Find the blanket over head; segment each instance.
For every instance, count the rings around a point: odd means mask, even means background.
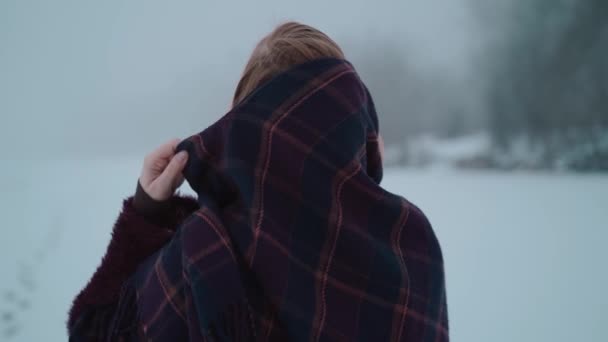
[[[425,215],[414,204],[381,188],[382,168],[378,140],[378,121],[371,96],[350,63],[336,59],[323,59],[297,66],[280,74],[262,85],[213,125],[180,143],[177,150],[187,150],[190,157],[184,173],[188,183],[199,195],[200,208],[183,223],[169,243],[140,266],[133,280],[137,301],[139,320],[147,337],[152,340],[203,340],[212,336],[216,339],[326,341],[448,341],[448,331],[443,263],[439,244]],[[227,319],[240,319],[244,332],[235,332],[225,327]]]

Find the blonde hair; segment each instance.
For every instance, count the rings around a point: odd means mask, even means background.
[[[233,107],[256,88],[264,82],[295,65],[322,58],[330,57],[343,59],[344,55],[340,47],[330,38],[322,32],[310,26],[294,22],[287,22],[277,27],[257,44],[245,68],[234,94],[233,101]]]

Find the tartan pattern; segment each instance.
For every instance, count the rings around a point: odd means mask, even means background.
[[[279,75],[257,89],[212,126],[182,142],[177,149],[189,151],[190,157],[184,173],[189,184],[199,195],[200,208],[184,222],[167,245],[141,264],[132,281],[135,289],[139,323],[147,339],[158,341],[173,340],[346,341],[449,341],[443,263],[439,244],[427,219],[419,209],[408,201],[381,188],[382,170],[378,146],[378,122],[371,96],[349,62],[333,59],[324,59],[298,66]]]

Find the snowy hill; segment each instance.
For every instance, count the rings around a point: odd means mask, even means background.
[[[459,168],[470,169],[578,171],[589,172],[608,171],[608,131],[597,130],[597,139],[584,139],[585,132],[575,131],[568,140],[562,137],[554,139],[554,143],[533,141],[523,135],[510,138],[504,146],[497,146],[488,133],[483,131],[478,133],[449,138],[441,138],[428,134],[423,134],[407,138],[403,143],[390,145],[386,151],[386,163],[395,166],[404,166],[420,168]]]
[[[591,175],[467,172],[441,168],[432,170],[390,169],[386,171],[384,186],[410,199],[424,210],[433,224],[443,248],[446,264],[451,335],[453,341],[608,341],[605,315],[608,297],[601,294],[608,288],[608,272],[604,271],[608,253],[604,243],[608,240],[608,176]],[[112,160],[69,161],[50,163],[16,162],[3,166],[0,182],[0,213],[5,220],[0,241],[2,280],[0,284],[0,341],[66,341],[65,322],[71,300],[92,274],[105,250],[111,227],[121,205],[121,199],[133,192],[139,171],[140,160]]]

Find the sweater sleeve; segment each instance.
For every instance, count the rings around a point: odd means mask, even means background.
[[[90,317],[86,321],[95,321],[99,324],[100,319],[94,319],[95,315],[106,317],[112,316],[107,313],[117,309],[123,283],[134,273],[137,267],[144,259],[158,250],[172,237],[173,232],[185,218],[198,208],[198,204],[194,198],[188,197],[175,196],[159,205],[155,210],[150,211],[146,201],[140,201],[142,191],[139,186],[135,197],[128,198],[123,203],[122,211],[118,217],[112,231],[112,237],[100,265],[88,283],[75,299],[69,313],[68,324],[68,330],[71,336],[76,322],[82,321],[82,316]]]

